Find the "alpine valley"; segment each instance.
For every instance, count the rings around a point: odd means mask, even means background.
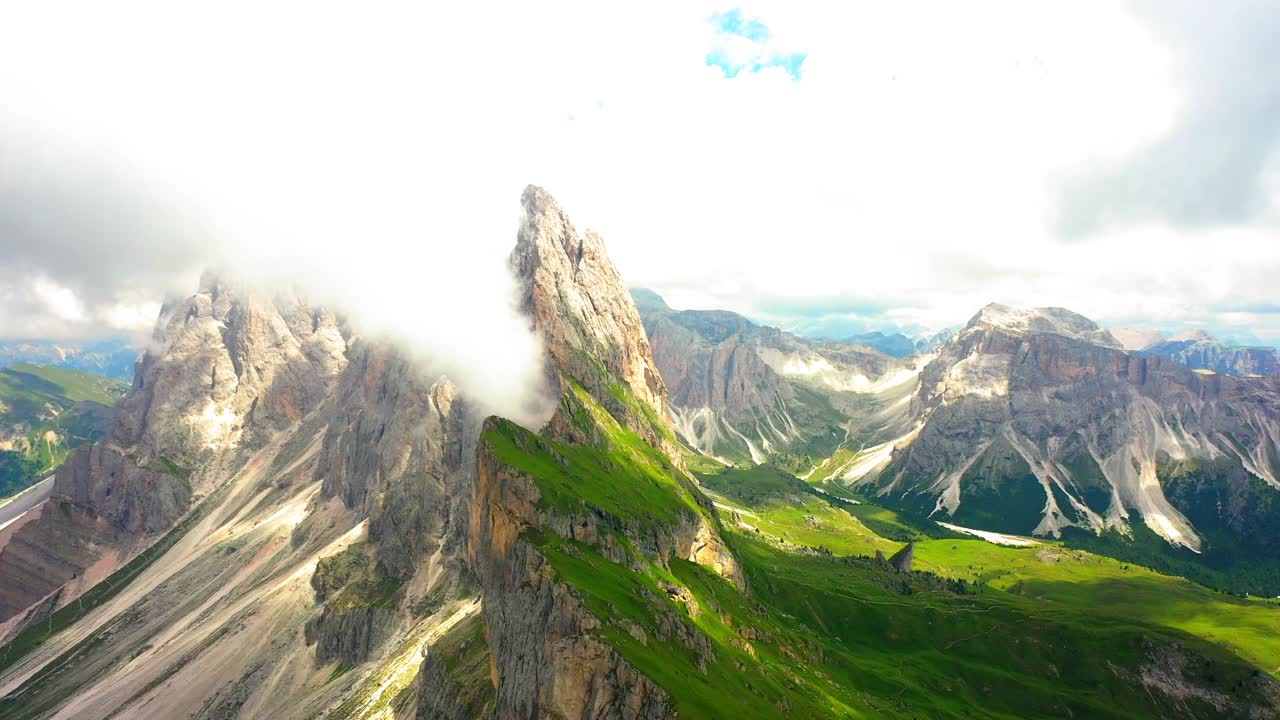
[[[107,383],[87,391],[74,371],[16,366],[0,376],[4,408],[37,408],[6,437],[26,450],[54,433],[64,454],[41,504],[0,529],[0,718],[277,718],[575,720],[686,718],[1280,718],[1280,600],[1280,524],[1280,378],[1265,355],[1213,342],[1107,330],[1067,309],[986,306],[955,334],[920,342],[876,334],[818,342],[725,311],[673,310],[656,292],[627,289],[597,233],[577,229],[547,191],[528,186],[510,263],[521,309],[541,343],[552,401],[536,423],[493,416],[421,356],[293,293],[207,273],[191,296],[165,305],[127,391]]]

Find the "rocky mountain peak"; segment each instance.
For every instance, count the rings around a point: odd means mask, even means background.
[[[1160,332],[1148,329],[1117,327],[1107,329],[1110,334],[1119,342],[1126,351],[1139,351],[1165,341],[1165,337]]]
[[[524,217],[510,261],[520,287],[520,302],[558,369],[605,403],[610,393],[608,374],[624,381],[636,398],[664,423],[666,416],[666,389],[655,363],[636,305],[606,253],[602,239],[593,231],[579,232],[551,195],[541,188],[530,185],[522,195]]]
[[[666,312],[672,310],[666,302],[664,298],[656,292],[647,288],[632,288],[630,291],[633,299],[641,313],[660,312]]]
[[[335,315],[291,295],[279,294],[269,296],[238,285],[211,272],[203,274],[198,291],[184,301],[164,307],[150,346],[139,363],[133,391],[120,404],[112,442],[122,448],[135,448],[142,458],[165,457],[183,467],[194,467],[205,452],[237,444],[252,414],[272,424],[297,421],[319,401],[345,363],[346,341]]]
[[[1199,329],[1193,329],[1176,334],[1169,339],[1170,342],[1214,342],[1214,338],[1204,331]]]
[[[258,293],[206,272],[196,294],[163,307],[150,345],[137,364],[132,389],[118,402],[109,435],[100,445],[79,447],[56,473],[50,497],[67,511],[44,514],[22,527],[0,554],[0,621],[14,616],[57,591],[60,604],[69,602],[87,588],[85,577],[104,577],[171,527],[194,503],[224,482],[223,467],[263,447],[322,403],[346,364],[346,339],[334,315],[290,295]]]
[[[992,328],[1012,335],[1053,334],[1118,349],[1122,346],[1117,340],[1091,320],[1067,309],[1055,307],[1019,308],[992,302],[980,310],[969,322],[965,329]]]

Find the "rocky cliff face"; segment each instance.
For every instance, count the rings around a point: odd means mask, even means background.
[[[520,304],[546,345],[553,378],[563,373],[606,402],[610,410],[652,443],[666,442],[646,415],[665,417],[666,388],[656,366],[638,311],[606,253],[601,238],[591,229],[580,234],[551,196],[540,188],[529,186],[521,196],[524,218],[509,262],[520,284]],[[631,395],[640,402],[637,408],[621,401],[610,386],[621,380]]]
[[[465,532],[466,505],[481,419],[453,383],[393,348],[361,341],[353,345],[349,370],[343,374],[336,393],[337,416],[325,432],[318,473],[323,478],[322,497],[337,497],[354,516],[369,518],[369,540],[376,546],[379,560],[394,577],[409,578],[422,558],[441,552],[449,554],[448,562],[457,562]]]
[[[481,420],[453,383],[392,346],[356,340],[349,353],[350,362],[336,389],[335,414],[323,435],[316,473],[323,481],[319,497],[339,500],[351,519],[366,518],[368,543],[359,549],[359,571],[325,575],[324,568],[351,566],[351,551],[323,560],[312,582],[323,608],[307,625],[307,642],[316,644],[316,659],[321,665],[335,659],[348,666],[365,661],[395,633],[400,587],[417,575],[420,584],[438,597],[450,597],[463,590],[467,503],[474,474],[475,450]]]
[[[345,364],[345,340],[334,317],[288,296],[264,297],[234,287],[207,275],[197,293],[185,301],[164,308],[151,346],[139,361],[132,390],[118,403],[109,437],[98,445],[79,449],[58,471],[50,499],[67,511],[42,514],[38,521],[25,525],[0,554],[0,619],[10,618],[71,580],[76,587],[60,595],[64,604],[88,587],[84,578],[101,579],[151,542],[223,478],[223,463],[234,465],[250,450],[267,442],[272,433],[302,417],[322,400],[333,379]]]
[[[162,716],[312,717],[329,712],[335,701],[359,696],[363,685],[383,682],[379,673],[415,667],[431,629],[477,610],[474,579],[465,566],[466,523],[481,419],[453,384],[422,358],[390,343],[359,338],[335,316],[289,297],[263,295],[209,278],[190,300],[164,308],[154,345],[139,363],[137,378],[107,441],[70,461],[36,535],[25,532],[13,544],[29,551],[5,559],[15,576],[31,583],[75,579],[42,596],[64,605],[163,534],[163,549],[116,587],[120,594],[0,674],[0,713],[48,714],[53,709],[73,717],[111,717],[139,702]],[[82,640],[109,636],[112,642],[94,642],[60,673],[58,682],[35,682],[32,675]],[[42,615],[56,609],[41,601]]]
[[[484,610],[493,662],[499,718],[552,717],[666,718],[669,708],[665,692],[627,663],[592,633],[601,625],[567,584],[558,580],[543,553],[521,535],[556,520],[537,510],[539,492],[533,479],[489,455],[482,455],[473,505],[473,559],[486,594]],[[584,539],[600,541],[585,532]]]
[[[911,365],[867,346],[842,343],[809,341],[772,328],[759,326],[734,313],[722,311],[672,311],[655,293],[643,290],[645,328],[653,348],[656,364],[670,389],[670,404],[675,429],[683,442],[702,453],[733,462],[746,461],[760,463],[780,453],[824,458],[849,436],[851,421],[866,416],[866,406],[881,391],[888,390]]]
[[[1135,516],[1170,543],[1201,551],[1205,540],[1188,516],[1203,511],[1172,499],[1168,490],[1189,466],[1234,468],[1215,484],[1279,493],[1280,387],[1275,381],[1198,374],[1166,359],[1125,354],[1113,337],[1085,318],[1059,309],[1023,310],[991,305],[980,312],[922,373],[920,389],[910,404],[920,429],[912,441],[897,449],[886,469],[869,475],[882,497],[938,518],[989,530],[1057,536],[1069,526],[1097,533],[1109,528],[1126,531]],[[1247,527],[1236,527],[1237,540],[1246,541]]]

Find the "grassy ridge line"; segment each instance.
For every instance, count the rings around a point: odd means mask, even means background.
[[[127,384],[108,377],[96,375],[82,371],[23,363],[16,363],[0,372],[10,375],[24,375],[33,377],[57,388],[61,395],[74,402],[88,401],[110,406],[129,389]]]

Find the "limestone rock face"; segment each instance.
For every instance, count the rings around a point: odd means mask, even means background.
[[[197,292],[185,301],[164,307],[151,345],[137,363],[133,388],[117,405],[110,434],[99,446],[78,448],[57,473],[50,499],[74,509],[59,513],[42,513],[38,521],[26,524],[0,554],[0,574],[17,603],[0,605],[0,621],[23,610],[19,603],[42,597],[101,561],[95,572],[109,572],[171,527],[195,499],[207,493],[226,476],[221,471],[317,406],[327,395],[338,372],[345,366],[346,340],[334,315],[287,296],[268,297],[233,286],[207,274]],[[65,592],[60,601],[69,603],[77,593]]]
[[[526,528],[542,526],[538,504],[539,492],[531,478],[503,465],[481,450],[475,499],[472,503],[472,560],[485,590],[485,618],[494,665],[499,720],[505,717],[622,717],[644,719],[670,716],[671,706],[666,693],[590,633],[599,625],[567,586],[557,580],[541,553],[519,536]]]
[[[1139,328],[1114,328],[1108,328],[1109,333],[1120,343],[1123,349],[1129,352],[1140,351],[1162,342],[1167,338],[1158,331]]]
[[[323,436],[316,473],[322,480],[321,497],[339,499],[351,519],[367,518],[367,536],[378,575],[403,583],[422,571],[427,558],[435,558],[424,584],[433,592],[448,592],[462,582],[468,508],[480,420],[451,381],[391,344],[356,339],[349,350],[349,362],[335,390],[334,413]],[[347,665],[363,662],[391,634],[397,620],[394,608],[347,605],[325,596],[317,587],[317,598],[324,606],[307,624],[308,642],[316,643],[316,660],[321,663],[336,659]]]
[[[93,446],[71,455],[55,476],[54,495],[69,500],[77,506],[93,509],[100,517],[116,529],[128,534],[154,534],[168,529],[187,508],[191,500],[191,488],[184,478],[140,468],[125,455],[108,447]]]
[[[591,634],[598,624],[565,585],[555,580],[544,558],[529,544],[518,540],[508,545],[506,554],[494,553],[481,581],[485,589],[485,615],[497,679],[497,718],[565,717],[668,718],[672,708],[666,693]]]
[[[185,301],[163,308],[152,347],[139,360],[133,390],[120,402],[110,444],[134,453],[143,464],[163,458],[183,468],[194,468],[213,451],[236,447],[242,441],[253,443],[255,431],[266,432],[299,419],[325,397],[333,379],[345,365],[346,340],[335,316],[321,309],[311,308],[295,297],[265,297],[206,275],[198,292]]]
[[[606,254],[602,239],[593,231],[578,232],[552,197],[543,189],[529,185],[521,197],[525,215],[510,261],[521,290],[519,303],[543,341],[555,368],[599,398],[611,397],[608,386],[611,375],[626,383],[632,394],[657,418],[666,418],[666,388],[659,373],[636,306]],[[616,403],[609,409],[627,420],[627,424],[655,443],[662,440],[642,418],[632,416],[636,411]]]
[[[347,608],[338,608],[326,606],[320,615],[309,620],[305,626],[305,639],[308,645],[314,644],[317,666],[337,661],[342,665],[352,666],[369,658],[371,654],[392,632],[396,619],[395,610],[386,608],[366,606]]]
[[[650,337],[658,367],[669,384],[672,404],[684,408],[708,408],[725,411],[734,418],[744,417],[755,408],[783,405],[794,399],[795,393],[784,377],[763,361],[756,349],[764,328],[759,328],[737,314],[720,311],[686,311],[681,313],[655,313],[646,316],[646,330]]]
[[[369,517],[369,539],[377,546],[379,558],[392,575],[407,579],[422,558],[444,549],[453,560],[459,560],[465,537],[466,511],[480,418],[450,380],[424,367],[394,347],[359,340],[352,345],[350,365],[342,375],[336,395],[337,416],[324,436],[318,475],[323,478],[322,496],[339,498],[356,517]]]
[[[1061,309],[1017,309],[994,305],[980,312],[922,371],[919,390],[911,401],[911,415],[921,426],[913,441],[898,448],[887,468],[866,480],[877,484],[881,497],[937,518],[992,531],[1059,536],[1067,526],[1098,532],[1110,527],[1125,531],[1136,516],[1172,544],[1202,551],[1203,537],[1189,518],[1216,515],[1211,521],[1260,553],[1277,541],[1251,535],[1249,527],[1262,525],[1260,519],[1208,509],[1204,497],[1240,494],[1251,485],[1267,493],[1280,492],[1280,383],[1274,378],[1243,378],[1195,373],[1168,359],[1130,355],[1091,321]],[[1189,477],[1207,477],[1217,479],[1188,488]]]

